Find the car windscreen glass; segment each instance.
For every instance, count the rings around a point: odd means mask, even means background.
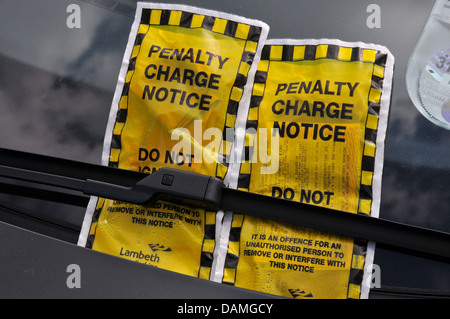
[[[0,147],[98,164],[101,159],[103,138],[124,52],[133,20],[136,0],[75,1],[43,0],[37,1],[17,0],[1,3],[0,20],[0,82],[1,128]],[[432,9],[432,2],[398,0],[377,2],[381,10],[381,26],[372,28],[367,22],[369,1],[342,0],[333,2],[321,0],[312,2],[285,1],[281,8],[277,3],[268,1],[233,1],[221,2],[199,1],[180,1],[187,4],[236,14],[264,21],[271,26],[269,38],[319,39],[325,38],[381,44],[387,47],[395,57],[394,81],[386,143],[380,214],[382,218],[450,233],[450,216],[448,206],[450,202],[450,132],[429,122],[414,106],[406,89],[405,76],[408,60]],[[374,262],[381,267],[381,285],[450,290],[450,266],[446,263],[383,249],[376,249]],[[77,226],[82,224],[84,208],[27,198],[15,195],[1,194],[1,201]],[[68,7],[74,3],[81,8],[81,23],[79,28],[70,26]]]

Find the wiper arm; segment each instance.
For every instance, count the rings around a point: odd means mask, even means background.
[[[69,189],[82,192],[87,195],[103,197],[141,205],[148,204],[160,197],[168,197],[185,198],[205,208],[215,210],[219,210],[221,205],[221,193],[225,186],[221,180],[209,176],[167,168],[162,168],[151,175],[145,174],[144,177],[133,186],[124,186],[96,180],[88,179],[84,180],[71,177],[64,176],[18,168],[14,168],[0,165],[0,176],[13,179]]]

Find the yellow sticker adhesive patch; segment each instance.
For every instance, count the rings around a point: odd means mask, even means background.
[[[261,22],[223,13],[186,6],[159,4],[139,3],[129,39],[112,107],[105,139],[103,163],[109,166],[151,174],[162,167],[170,167],[225,179],[228,169],[228,161],[234,134],[227,132],[233,129],[237,113],[243,101],[250,96],[253,77],[268,30],[268,26]],[[216,213],[197,208],[185,202],[159,201],[147,206],[139,206],[118,201],[99,199],[89,213],[91,220],[89,234],[86,239],[86,247],[116,256],[197,277],[209,279],[215,245]]]
[[[245,139],[246,157],[241,166],[238,189],[351,213],[378,216],[384,140],[389,105],[393,58],[387,49],[381,46],[342,42],[335,40],[269,40],[264,48],[256,76],[248,120],[256,130],[248,131]],[[224,265],[223,282],[240,287],[293,298],[360,298],[364,271],[364,259],[374,251],[367,251],[367,243],[332,234],[243,215],[234,215],[230,233],[228,256]],[[267,171],[267,162],[261,154],[261,146],[265,143],[266,150],[272,150],[271,158],[278,161],[271,171]],[[279,145],[274,149],[269,146],[273,144]]]

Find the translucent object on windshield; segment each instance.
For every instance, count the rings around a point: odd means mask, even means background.
[[[418,110],[431,122],[443,128],[450,130],[450,0],[437,0],[428,19],[423,31],[409,60],[406,75],[406,83],[408,92],[411,99]]]

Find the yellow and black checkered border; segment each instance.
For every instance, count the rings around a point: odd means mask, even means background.
[[[361,288],[364,275],[364,268],[367,249],[367,241],[355,239],[353,245],[353,250],[350,270],[349,275],[348,287],[347,296],[348,299],[360,299],[361,293]]]
[[[267,75],[271,61],[298,61],[324,59],[333,59],[346,62],[356,62],[373,63],[371,85],[368,98],[368,113],[366,118],[363,155],[361,164],[360,189],[358,209],[357,213],[370,215],[372,199],[372,183],[374,171],[377,133],[381,102],[382,88],[387,58],[387,53],[372,49],[367,49],[359,47],[347,47],[335,45],[321,44],[317,45],[264,45],[261,58],[255,77],[255,83],[253,88],[250,107],[249,119],[257,129],[259,110],[259,106],[264,95]],[[367,242],[355,240],[354,245],[348,285],[348,291],[347,298],[352,299],[360,299],[361,290],[367,246]],[[246,156],[241,166],[238,183],[238,189],[249,192],[251,172],[251,162],[254,144],[252,142],[256,139],[250,134],[246,134],[245,151]],[[234,284],[236,270],[231,268],[228,271],[227,283]],[[229,250],[228,255],[238,258]],[[241,231],[235,230],[235,234]]]
[[[246,125],[245,139],[244,144],[244,155],[241,162],[237,188],[243,191],[249,191],[250,184],[251,168],[252,164],[258,159],[255,150],[257,139],[257,135],[259,115],[259,106],[264,95],[266,78],[268,69],[268,61],[260,61],[255,74],[254,85],[253,85]]]
[[[91,222],[90,230],[88,235],[85,247],[88,248],[92,249],[93,247],[96,231],[100,215],[101,212],[105,203],[105,199],[103,198],[98,198],[96,204],[96,206],[94,210]]]
[[[110,149],[109,166],[118,168],[120,155],[122,147],[121,137],[128,115],[128,103],[130,84],[135,71],[136,61],[139,54],[142,42],[149,29],[149,25],[140,25],[138,30],[129,60],[128,66],[119,102],[111,140]]]
[[[231,226],[229,235],[228,240],[228,247],[225,259],[222,283],[230,285],[235,285],[237,269],[240,253],[240,242],[241,232],[245,217],[245,215],[241,214],[233,214]]]
[[[211,272],[214,256],[215,243],[216,233],[216,212],[212,211],[205,211],[205,217],[204,236],[202,244],[201,254],[200,259],[200,265],[198,273],[198,278],[209,280],[210,278]]]
[[[143,8],[140,23],[142,25],[159,25],[176,26],[193,29],[201,28],[210,31],[234,38],[249,41],[258,42],[262,31],[261,27],[209,15],[201,14],[184,10],[165,9]]]

